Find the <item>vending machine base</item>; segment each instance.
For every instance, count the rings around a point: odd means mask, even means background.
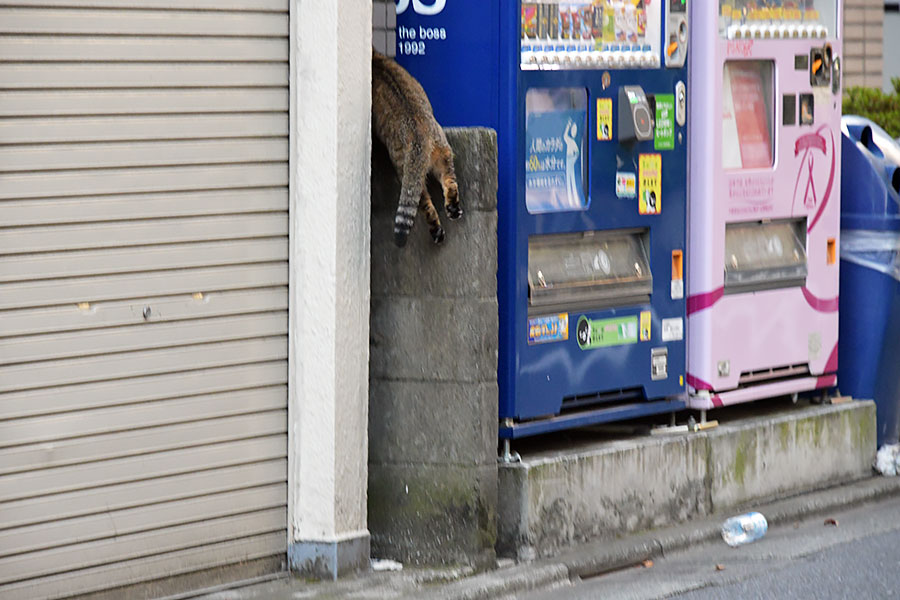
[[[695,410],[708,410],[768,398],[783,396],[791,396],[835,387],[837,383],[837,377],[834,373],[821,376],[805,377],[764,384],[722,392],[716,392],[709,390],[701,390],[690,396],[687,402],[688,407]]]
[[[686,402],[680,398],[652,401],[639,401],[586,411],[562,414],[548,418],[517,422],[510,419],[503,420],[498,431],[500,439],[513,440],[571,429],[616,422],[662,414],[672,414],[686,408]]]

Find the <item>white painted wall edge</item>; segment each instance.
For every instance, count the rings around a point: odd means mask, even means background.
[[[366,524],[370,214],[371,92],[371,0],[342,0],[334,3],[317,0],[291,0],[290,79],[290,268],[288,459],[288,544],[327,544],[368,538]]]

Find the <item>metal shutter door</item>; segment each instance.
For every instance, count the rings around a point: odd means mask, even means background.
[[[171,585],[196,586],[283,568],[286,545],[286,461],[288,254],[288,0],[0,0],[0,598],[56,598],[138,584],[137,595],[172,593]]]

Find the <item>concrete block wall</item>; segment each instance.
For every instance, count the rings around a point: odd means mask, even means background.
[[[860,86],[881,88],[883,81],[882,75],[884,59],[883,45],[884,0],[844,0],[843,60],[843,87]]]
[[[495,132],[484,129],[447,129],[447,137],[453,149],[464,217],[451,223],[444,214],[439,187],[430,191],[447,234],[443,245],[434,245],[420,213],[405,249],[398,249],[393,242],[393,219],[401,189],[384,147],[377,143],[373,149],[372,182],[372,241],[370,367],[368,520],[374,558],[389,558],[413,565],[492,564],[496,537],[498,392],[497,385],[498,315],[496,292],[497,250],[497,160]]]
[[[394,0],[373,0],[372,5],[372,24],[373,28],[372,41],[373,48],[378,51],[390,57],[394,57],[396,53],[396,4]]]

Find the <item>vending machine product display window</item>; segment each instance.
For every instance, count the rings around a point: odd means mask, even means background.
[[[537,69],[551,70],[570,68],[588,69],[637,67],[656,68],[660,65],[660,31],[662,16],[659,6],[647,0],[559,0],[540,2],[523,2],[521,6],[521,68],[526,70]],[[672,5],[683,4],[678,0]]]
[[[785,0],[777,2],[761,2],[757,0],[719,0],[719,9],[718,32],[721,37],[729,39],[756,38],[766,39],[817,38],[833,38],[837,36],[837,29],[839,9],[836,0]]]

